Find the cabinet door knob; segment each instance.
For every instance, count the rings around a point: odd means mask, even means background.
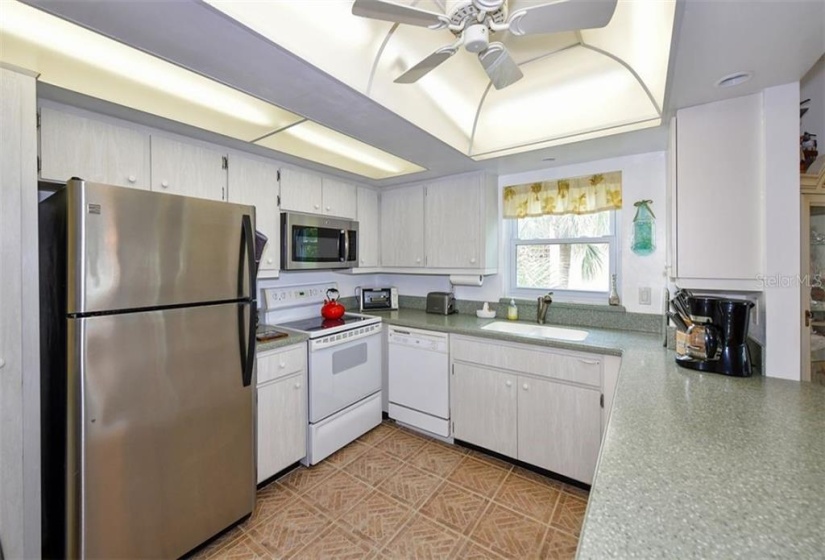
[[[330,211],[331,209],[331,207],[330,206],[326,206],[325,209],[326,211]]]
[[[273,261],[272,258],[269,258],[266,260],[267,264],[272,264]]]
[[[366,263],[365,262],[365,259],[361,259],[360,262],[362,264]]]
[[[505,383],[505,384],[507,387],[511,387],[512,385],[512,381],[508,380]]]
[[[529,385],[526,383],[524,383],[523,386],[523,390],[528,391],[529,389]]]
[[[165,180],[161,182],[161,187],[164,188],[168,188],[169,186],[169,185],[168,181],[165,181]]]
[[[421,262],[421,258],[419,257],[420,258],[416,258],[416,263],[420,263]]]
[[[320,208],[320,205],[316,204],[314,205],[314,209],[316,209],[316,210]]]
[[[0,369],[2,369],[5,365],[6,363],[4,359],[0,358]]]
[[[279,366],[280,369],[284,369],[286,367],[286,363],[285,362],[281,362],[280,361]]]
[[[477,258],[473,257],[469,259],[471,264],[475,264],[476,263],[476,259]]]
[[[129,183],[135,183],[136,181],[136,176],[132,175],[131,175],[127,177]]]
[[[299,389],[301,388],[301,384],[300,382],[296,382],[294,387],[296,388],[294,389]]]

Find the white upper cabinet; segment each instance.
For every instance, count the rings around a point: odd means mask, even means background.
[[[64,182],[74,176],[88,181],[149,190],[150,182],[149,134],[139,130],[117,126],[103,120],[88,117],[78,112],[66,112],[45,105],[41,109],[41,120],[40,137],[41,179]]]
[[[225,167],[226,157],[225,153],[199,144],[183,142],[162,136],[153,135],[151,139],[151,148],[152,190],[155,191],[215,200],[226,200],[227,173]]]
[[[763,154],[762,95],[756,94],[679,110],[676,117],[675,254],[671,256],[671,275],[676,278],[752,282],[762,271],[761,245],[762,229],[760,204],[763,198],[762,178]]]
[[[281,210],[324,215],[354,219],[356,215],[356,189],[355,185],[350,184],[293,168],[282,168],[281,173]]]
[[[440,181],[427,187],[425,199],[426,231],[426,259],[428,268],[473,269],[495,268],[498,238],[497,227],[496,183],[489,176],[476,174],[471,176],[461,176]]]
[[[398,189],[382,192],[381,199],[381,237],[381,263],[383,267],[425,267],[424,240],[424,187],[419,185],[412,187]]]
[[[498,253],[498,191],[495,177],[482,173],[446,178],[425,186],[421,185],[388,191],[381,194],[381,265],[386,268],[399,267],[420,268],[422,273],[441,273],[478,271],[489,275],[497,271]]]
[[[355,219],[357,212],[357,203],[356,186],[348,183],[337,180],[324,177],[322,181],[322,188],[323,214],[351,219]]]
[[[291,168],[282,168],[280,182],[281,210],[319,214],[323,213],[323,189],[322,178],[318,175]]]
[[[278,276],[280,264],[280,216],[277,202],[278,192],[278,166],[265,160],[233,153],[230,157],[228,172],[228,182],[229,202],[251,205],[256,207],[256,229],[267,236],[268,240],[261,258],[258,269],[258,275],[262,277]]]
[[[359,224],[358,242],[359,256],[359,267],[377,267],[379,263],[379,197],[377,191],[363,187],[357,187],[357,211],[356,218]]]

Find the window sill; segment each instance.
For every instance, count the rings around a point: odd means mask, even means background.
[[[568,299],[563,297],[559,301],[554,294],[551,308],[559,308],[573,310],[623,313],[627,312],[626,308],[622,305],[614,306],[598,302],[599,300],[603,302],[606,298],[602,296],[595,298],[589,302]],[[507,306],[511,298],[515,300],[517,306],[537,306],[537,299],[531,299],[517,295],[500,298],[500,304]]]

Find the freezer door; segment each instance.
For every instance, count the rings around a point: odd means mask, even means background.
[[[72,180],[67,185],[68,313],[85,313],[254,298],[254,207]]]
[[[255,503],[254,382],[244,386],[241,355],[248,350],[239,338],[239,320],[248,321],[249,305],[225,304],[129,314],[99,316],[70,320],[69,405],[69,459],[69,482],[68,557],[101,558],[177,558],[251,512]]]

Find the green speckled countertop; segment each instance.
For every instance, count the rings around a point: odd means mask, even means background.
[[[551,341],[484,331],[480,327],[497,319],[478,319],[470,315],[441,316],[405,309],[377,314],[389,324],[623,356],[609,424],[603,442],[579,547],[578,558],[822,558],[825,550],[825,387],[764,377],[734,378],[682,369],[675,365],[673,352],[662,348],[659,335],[587,328],[590,334],[584,342]]]
[[[279,327],[277,330],[288,333],[289,336],[264,342],[258,341],[256,345],[256,353],[264,352],[296,344],[302,343],[308,340],[309,336],[304,333],[290,329]]]

